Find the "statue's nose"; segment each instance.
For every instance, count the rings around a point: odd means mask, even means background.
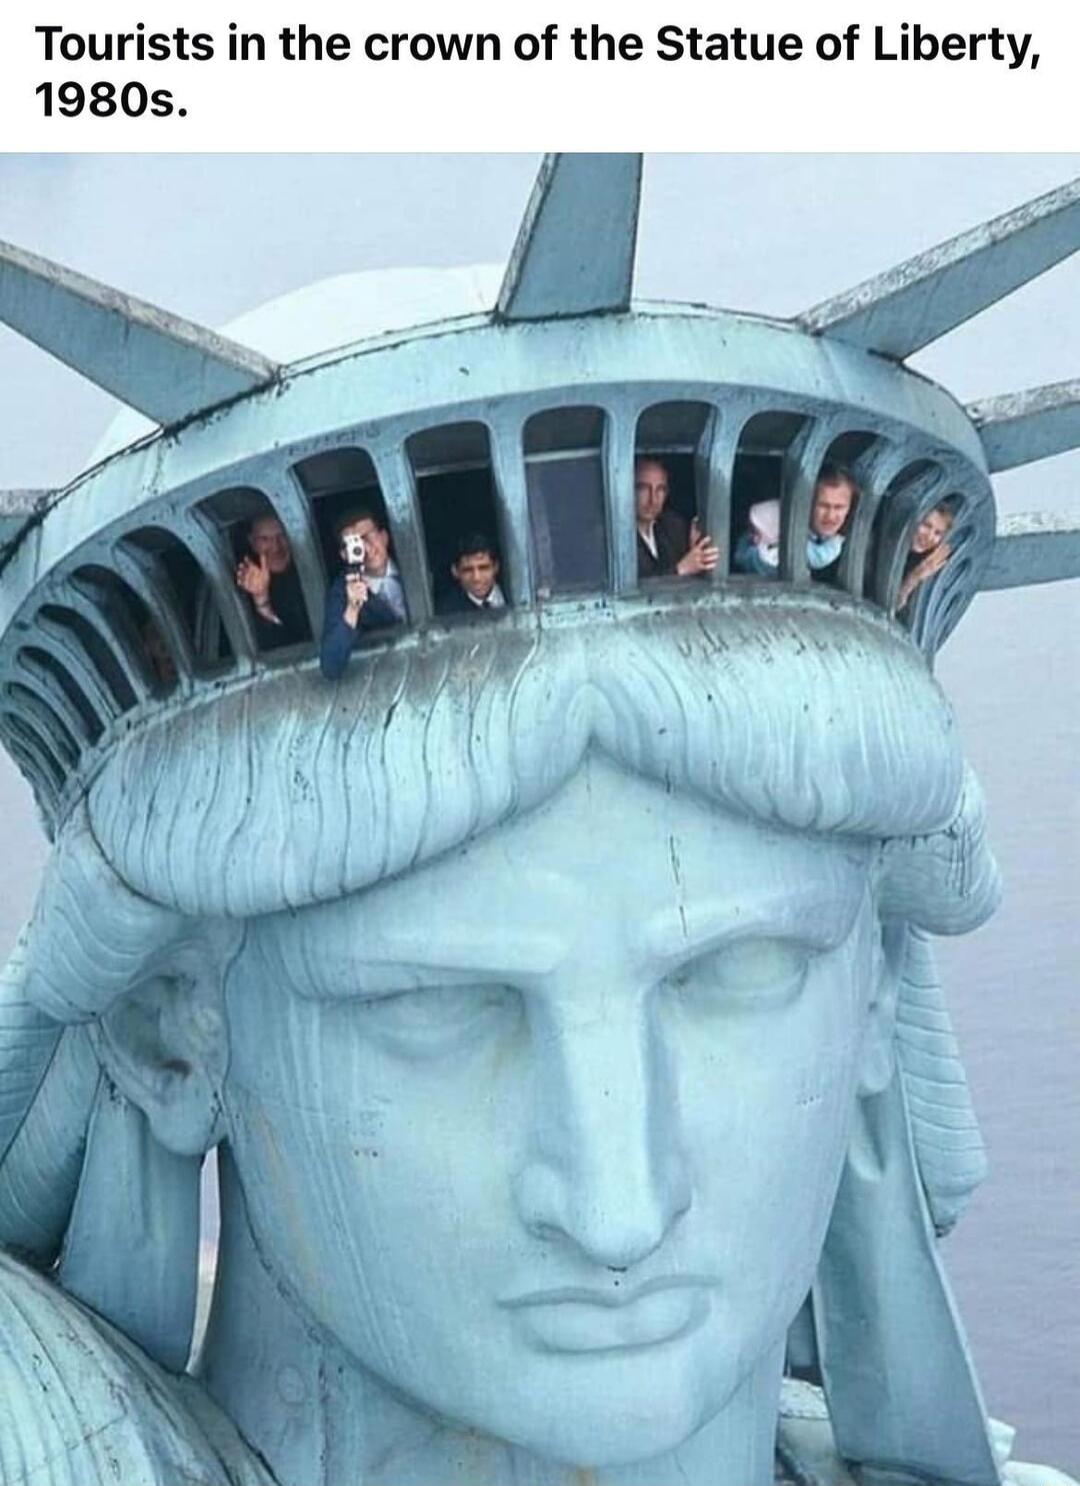
[[[517,1178],[515,1194],[520,1215],[531,1231],[546,1237],[565,1236],[592,1262],[619,1269],[632,1267],[658,1248],[681,1214],[691,1205],[692,1192],[681,1136],[676,1087],[669,1056],[647,1005],[639,1001],[617,1008],[603,1003],[588,1020],[537,1014],[532,1029],[534,1068],[533,1124],[527,1159]]]

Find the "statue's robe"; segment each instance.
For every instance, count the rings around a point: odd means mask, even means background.
[[[274,1486],[270,1473],[194,1380],[165,1373],[122,1335],[46,1279],[0,1251],[0,1480],[7,1486],[174,1486]]]

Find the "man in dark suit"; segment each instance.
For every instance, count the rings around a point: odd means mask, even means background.
[[[494,543],[483,533],[473,532],[462,538],[457,545],[457,556],[450,569],[454,582],[441,607],[447,614],[478,613],[496,614],[507,606],[498,580],[500,565]]]
[[[638,576],[642,578],[676,575],[682,577],[708,572],[715,568],[718,560],[718,550],[710,538],[698,532],[696,520],[688,525],[676,512],[666,509],[669,490],[668,472],[662,462],[644,455],[635,461],[635,507],[637,534]]]

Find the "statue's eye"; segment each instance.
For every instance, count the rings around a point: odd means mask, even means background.
[[[801,989],[814,952],[804,944],[776,938],[754,938],[735,941],[682,966],[667,978],[666,985],[688,1009],[704,1012],[782,1004],[794,999]]]
[[[473,1043],[499,1035],[515,1023],[521,1011],[520,998],[511,988],[495,984],[419,988],[363,1000],[359,1003],[360,1025],[364,1035],[377,1039],[401,1056],[430,1057],[466,1047]]]

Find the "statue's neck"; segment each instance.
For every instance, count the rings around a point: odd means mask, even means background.
[[[220,1162],[222,1227],[214,1307],[200,1368],[207,1390],[269,1464],[281,1486],[358,1486],[377,1481],[382,1486],[705,1486],[771,1486],[782,1355],[779,1349],[766,1357],[720,1414],[675,1452],[633,1465],[584,1471],[542,1459],[515,1446],[444,1425],[402,1399],[347,1356],[308,1321],[273,1278],[256,1250],[233,1166],[225,1152]]]

